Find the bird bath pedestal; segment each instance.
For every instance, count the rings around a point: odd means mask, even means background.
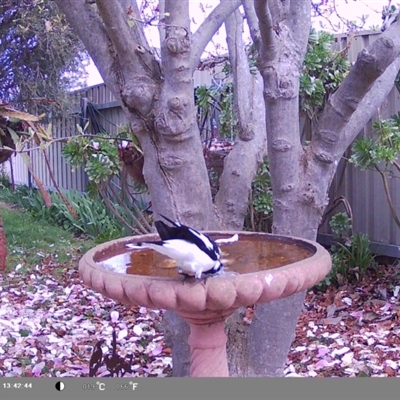
[[[159,238],[157,234],[153,234],[122,238],[99,245],[87,252],[79,262],[79,271],[84,283],[105,296],[125,304],[174,311],[189,323],[190,327],[189,343],[191,351],[190,359],[191,363],[190,371],[191,377],[229,377],[226,350],[227,337],[224,331],[225,319],[240,307],[265,303],[306,290],[324,278],[331,268],[331,259],[329,253],[317,243],[301,239],[262,233],[239,232],[239,241],[219,247],[230,263],[226,269],[236,272],[209,277],[206,281],[190,278],[184,281],[182,276],[178,275],[175,268],[157,267],[156,256],[152,250],[129,250],[124,246],[128,243],[134,243],[155,240]],[[212,239],[227,238],[237,232],[207,232]],[[125,268],[130,265],[128,272],[116,272],[107,267],[118,262]],[[143,270],[143,262],[134,263],[141,258],[148,267]]]

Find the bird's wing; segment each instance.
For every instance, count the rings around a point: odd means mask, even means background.
[[[199,232],[191,228],[182,225],[182,238],[194,244],[198,247],[209,256],[212,260],[217,260],[220,252],[218,245],[214,242],[206,235]]]
[[[189,263],[197,261],[201,263],[203,262],[207,262],[207,255],[203,252],[195,245],[185,240],[177,239],[173,239],[169,240],[156,242],[145,242],[141,243],[142,247],[148,248],[152,249],[173,259],[179,262],[185,262]]]
[[[167,217],[161,214],[160,213],[161,217],[162,217],[173,225],[173,226],[178,227],[182,226],[179,222],[175,222],[170,219]]]
[[[171,227],[165,224],[164,222],[160,221],[155,221],[155,226],[159,235],[162,240],[167,240],[177,238],[179,238],[180,232],[180,228],[176,227]]]
[[[220,251],[218,245],[212,241],[210,237],[197,231],[194,229],[179,223],[173,221],[161,214],[160,215],[174,226],[170,227],[161,221],[156,221],[155,224],[160,236],[162,240],[176,239],[180,239],[185,240],[196,245],[212,259],[217,261]]]

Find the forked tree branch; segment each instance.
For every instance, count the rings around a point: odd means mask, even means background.
[[[260,74],[252,75],[250,71],[249,64],[243,42],[242,35],[243,18],[240,12],[237,10],[225,20],[227,36],[227,41],[235,88],[235,103],[239,119],[239,133],[233,148],[224,161],[224,168],[220,180],[220,187],[215,199],[215,204],[218,216],[224,229],[242,229],[247,207],[252,182],[259,166],[262,161],[266,151],[265,111],[262,93],[262,79]]]
[[[359,104],[359,106],[346,124],[342,132],[342,140],[338,143],[338,147],[334,154],[343,154],[347,147],[351,144],[358,134],[360,130],[360,127],[364,127],[368,122],[375,111],[385,100],[394,86],[394,82],[400,68],[400,57],[399,55],[377,80]]]
[[[241,2],[240,0],[231,0],[220,3],[208,16],[192,36],[192,42],[191,65],[193,72],[198,65],[201,56],[206,46],[213,36],[228,16],[240,6]]]
[[[109,50],[109,38],[104,26],[95,9],[84,0],[55,0],[59,8],[66,16],[70,24],[83,43],[99,71],[107,86],[113,93],[116,98],[119,99],[119,86],[117,82],[113,68],[113,59]]]
[[[400,57],[398,57],[375,82],[371,88],[360,102],[358,106],[347,122],[343,125],[345,126],[334,135],[326,136],[321,136],[316,139],[313,136],[313,142],[307,157],[307,167],[304,179],[307,182],[315,182],[316,198],[323,199],[327,202],[327,189],[330,185],[336,171],[336,166],[343,154],[361,130],[368,122],[377,109],[386,99],[394,85],[395,78],[400,68]],[[327,154],[332,163],[323,162],[314,155],[322,148],[326,151],[328,143],[330,153]],[[322,203],[322,212],[324,207]]]
[[[384,75],[393,73],[392,66],[400,54],[400,41],[396,39],[400,32],[400,23],[395,23],[367,48],[360,52],[357,59],[350,72],[338,89],[330,98],[321,117],[316,132],[313,136],[311,149],[314,157],[319,161],[326,164],[336,161],[345,150],[344,146],[349,142],[343,140],[343,133],[354,114],[362,110],[362,114],[369,115],[360,104],[365,104],[364,100],[371,91],[376,91],[383,86],[390,90],[394,83],[394,78],[390,81],[379,79]],[[381,103],[371,98],[373,106],[377,108]],[[359,130],[351,133],[347,128],[347,135],[355,136]],[[358,124],[361,128],[370,118],[362,124]]]

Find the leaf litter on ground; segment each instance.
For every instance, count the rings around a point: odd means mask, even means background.
[[[400,303],[399,299],[400,283],[400,266],[388,266],[380,265],[378,274],[371,273],[366,275],[362,281],[351,285],[344,285],[338,288],[331,286],[325,292],[309,291],[306,296],[304,307],[296,329],[296,336],[289,354],[284,376],[303,377],[393,377],[400,376]]]
[[[35,264],[28,264],[33,259],[26,257],[26,246],[9,258],[15,264],[0,276],[0,377],[78,377],[101,376],[150,377],[167,377],[172,375],[171,349],[165,343],[161,324],[164,310],[151,310],[144,307],[128,307],[105,297],[82,284],[76,267],[84,249],[69,248],[67,261],[59,259],[53,246],[43,246],[40,257],[36,255]],[[323,292],[311,290],[306,295],[303,311],[298,322],[295,339],[289,353],[284,374],[288,377],[346,377],[365,376],[388,377],[400,376],[400,266],[381,266],[378,274],[368,273],[361,282],[337,287],[330,286]],[[250,305],[245,312],[245,324],[251,324],[256,307]],[[11,248],[17,251],[18,237],[10,240]],[[64,243],[70,245],[69,238]]]

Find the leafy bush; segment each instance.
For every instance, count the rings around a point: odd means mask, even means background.
[[[107,135],[100,132],[96,138],[92,138],[77,136],[69,139],[62,149],[62,154],[73,169],[82,166],[88,175],[89,179],[97,184],[101,182],[106,181],[111,177],[119,173],[119,168],[118,149],[115,140],[108,140],[103,138]],[[84,134],[82,128],[79,133]]]
[[[310,120],[315,119],[323,108],[327,99],[338,87],[348,73],[350,66],[347,56],[347,48],[339,52],[332,52],[332,45],[334,42],[334,36],[326,31],[317,31],[312,27],[309,37],[307,51],[303,64],[303,70],[300,79],[300,108]]]
[[[252,183],[252,187],[251,196],[249,204],[248,213],[245,219],[245,229],[256,231],[269,232],[271,231],[273,211],[273,201],[271,183],[268,160],[266,158],[260,166]]]
[[[322,289],[331,284],[339,285],[356,281],[360,281],[365,275],[370,267],[376,268],[374,257],[370,249],[370,241],[367,234],[359,233],[354,234],[349,237],[347,235],[352,228],[351,221],[345,213],[338,213],[332,217],[329,224],[333,234],[337,242],[331,246],[330,250],[332,258],[332,269],[322,282],[317,285],[317,288]]]
[[[205,128],[207,130],[206,124],[209,118],[211,118],[214,110],[218,110],[219,135],[231,140],[235,138],[238,131],[238,119],[234,101],[233,93],[234,91],[232,82],[225,82],[219,87],[214,87],[200,86],[195,89],[196,104],[198,111],[199,118],[198,123],[201,134]]]
[[[400,152],[400,112],[386,120],[380,119],[372,125],[373,131],[375,135],[373,138],[365,136],[362,136],[353,143],[352,150],[352,154],[349,160],[354,166],[362,171],[369,169],[378,172],[382,180],[383,186],[391,215],[396,224],[400,229],[400,219],[397,213],[396,206],[391,196],[388,178],[399,177],[400,165],[398,161],[398,157]]]
[[[332,232],[335,237],[336,238],[342,241],[344,239],[343,238],[347,237],[348,233],[351,229],[351,223],[350,219],[347,215],[347,214],[342,212],[334,215],[331,219],[329,223]]]
[[[78,214],[78,219],[75,219],[57,193],[53,192],[50,194],[52,203],[51,208],[46,206],[39,192],[35,189],[31,189],[25,186],[21,186],[14,192],[4,187],[0,192],[0,198],[5,202],[16,204],[29,213],[35,218],[45,220],[50,223],[61,227],[74,233],[81,233],[87,235],[92,238],[97,242],[102,242],[110,240],[130,234],[125,227],[120,224],[110,213],[103,202],[99,197],[95,198],[90,197],[85,193],[70,190],[64,194],[69,202]]]

